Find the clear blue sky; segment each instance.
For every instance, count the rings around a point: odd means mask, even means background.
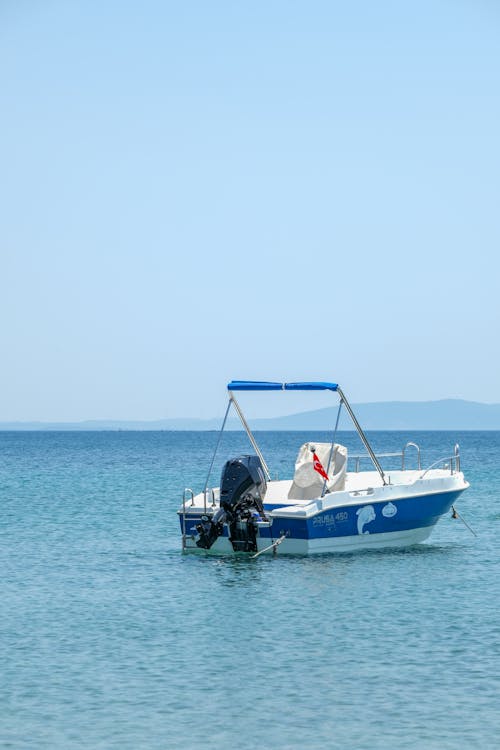
[[[226,382],[233,378],[284,380],[323,379],[339,381],[353,402],[453,398],[500,402],[500,209],[500,6],[492,0],[216,1],[5,0],[0,4],[1,316],[0,421],[213,416],[223,412]],[[272,407],[278,414],[324,405],[319,398]]]

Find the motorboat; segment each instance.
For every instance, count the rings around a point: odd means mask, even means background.
[[[469,485],[460,469],[460,451],[457,443],[450,455],[422,469],[419,446],[414,442],[407,443],[400,453],[375,454],[344,393],[336,382],[290,382],[232,381],[228,385],[229,400],[203,491],[196,494],[189,488],[185,490],[178,513],[181,529],[183,550],[221,554],[246,554],[256,558],[262,554],[280,554],[302,555],[411,546],[426,541],[440,518],[451,509],[459,496]],[[246,391],[330,391],[340,398],[331,442],[308,441],[299,447],[293,476],[287,479],[274,479],[234,394]],[[254,452],[233,457],[224,463],[218,488],[210,486],[210,479],[222,435],[232,406],[240,419]],[[348,456],[347,448],[336,441],[341,408],[346,410],[367,452],[361,456]],[[383,458],[397,456],[402,459],[395,470],[382,469]],[[416,449],[416,467],[407,468],[407,448]],[[360,470],[363,456],[372,462],[369,470]]]

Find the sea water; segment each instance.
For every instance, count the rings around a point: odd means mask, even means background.
[[[449,515],[442,519],[428,542],[410,549],[300,558],[281,556],[252,559],[182,554],[177,511],[185,485],[202,490],[217,436],[214,432],[0,432],[0,747],[28,750],[154,750],[162,748],[317,749],[492,749],[500,746],[500,592],[499,557],[500,433],[371,433],[376,452],[397,451],[411,438],[421,444],[423,466],[452,453],[455,440],[461,444],[462,467],[471,485],[456,507],[478,536]],[[312,437],[309,433],[259,433],[258,438],[273,475],[289,476],[300,444]],[[215,486],[224,460],[249,450],[245,435],[228,432],[220,448],[211,481]],[[352,433],[338,436],[351,452],[361,452]],[[415,451],[409,448],[407,462],[415,465]]]

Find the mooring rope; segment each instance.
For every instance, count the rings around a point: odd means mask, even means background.
[[[262,550],[253,555],[250,559],[254,559],[271,549],[275,552],[276,552],[276,548],[284,541],[287,535],[283,534],[280,538],[275,541],[270,545]]]
[[[455,519],[457,518],[461,520],[464,524],[471,532],[474,536],[478,536],[471,527],[465,520],[457,511],[453,505],[451,506],[452,514],[452,518]]]

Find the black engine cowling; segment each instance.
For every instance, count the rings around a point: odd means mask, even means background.
[[[228,460],[222,470],[220,485],[220,507],[227,512],[234,512],[243,503],[251,503],[261,512],[263,512],[262,500],[267,489],[267,485],[261,461],[257,455],[247,455]]]
[[[214,516],[212,520],[207,519],[197,527],[200,536],[196,546],[209,549],[222,532],[223,523],[227,522],[229,529],[229,536],[234,551],[257,551],[257,522],[265,517],[263,506],[263,500],[267,487],[266,481],[261,460],[255,455],[248,455],[230,459],[223,467],[220,484],[220,509]]]

